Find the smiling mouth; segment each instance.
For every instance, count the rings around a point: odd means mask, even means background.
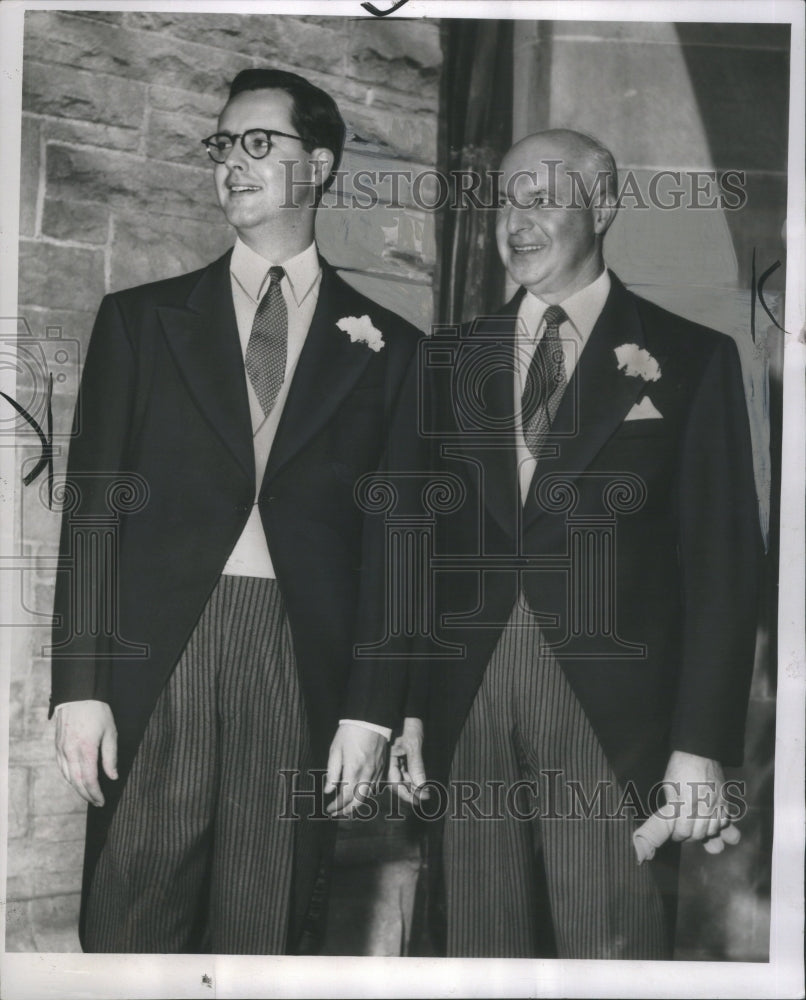
[[[546,249],[547,245],[545,244],[530,244],[528,245],[511,245],[510,248],[513,253],[517,255],[538,252]]]
[[[260,190],[260,188],[256,186],[244,185],[228,185],[228,191],[232,194],[238,194],[255,192]]]

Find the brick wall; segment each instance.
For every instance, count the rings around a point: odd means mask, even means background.
[[[25,20],[19,311],[34,342],[49,338],[45,351],[56,376],[53,405],[57,441],[56,474],[62,469],[80,361],[102,293],[202,266],[230,246],[234,237],[217,208],[209,162],[198,139],[212,132],[230,80],[240,68],[269,65],[300,72],[335,96],[349,127],[344,168],[414,169],[435,164],[439,73],[442,59],[438,23],[253,15],[28,11]],[[20,574],[15,602],[21,627],[13,630],[13,663],[11,683],[7,950],[64,951],[74,947],[83,837],[84,806],[62,779],[54,762],[52,727],[46,722],[50,667],[43,651],[52,602],[52,570],[45,565],[57,547],[58,515],[46,509],[38,483],[18,493],[18,551],[44,568]],[[323,252],[355,286],[426,329],[432,317],[433,217],[413,206],[405,188],[401,188],[401,207],[359,212],[322,208],[316,230]],[[16,394],[31,409],[42,408],[42,383],[36,371],[24,370]],[[18,450],[23,472],[30,468],[38,449],[27,435]]]

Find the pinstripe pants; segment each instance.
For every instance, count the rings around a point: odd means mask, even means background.
[[[554,656],[526,609],[516,605],[488,666],[457,745],[451,769],[451,783],[471,780],[482,787],[477,809],[453,809],[447,817],[444,838],[448,955],[472,957],[538,957],[537,934],[545,899],[538,898],[543,862],[557,950],[560,958],[662,959],[671,957],[661,898],[647,863],[638,867],[631,840],[633,825],[631,817],[607,819],[600,814],[614,814],[620,797],[617,782],[588,720]],[[604,805],[586,810],[570,783],[575,783],[589,804],[599,787]],[[508,800],[496,789],[496,781],[508,790],[521,781],[521,793]]]
[[[172,953],[206,951],[215,953],[282,954],[287,946],[296,822],[280,819],[288,793],[279,769],[300,767],[308,753],[307,723],[298,685],[296,665],[282,598],[275,580],[222,576],[156,705],[139,748],[95,871],[87,905],[85,950],[100,952]]]

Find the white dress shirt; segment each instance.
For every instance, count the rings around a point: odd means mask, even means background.
[[[537,462],[526,445],[521,421],[519,401],[522,397],[531,360],[545,330],[542,318],[549,304],[527,291],[522,300],[518,311],[516,335],[515,396],[516,404],[516,443],[521,501],[525,503]],[[568,318],[559,326],[567,381],[570,381],[580,355],[605,304],[611,285],[609,273],[605,270],[593,282],[560,303]]]
[[[263,413],[250,379],[246,377],[253,431],[256,472],[256,495],[247,523],[222,572],[227,575],[276,578],[257,503],[257,497],[296,365],[303,347],[315,310],[321,282],[321,271],[315,242],[303,251],[282,263],[285,273],[280,285],[288,315],[288,338],[285,377],[273,408],[267,416]],[[255,314],[261,299],[270,284],[269,270],[273,263],[255,252],[238,239],[231,255],[230,272],[234,305],[242,353],[245,358]]]
[[[253,428],[256,468],[256,497],[248,521],[223,570],[223,574],[276,578],[257,506],[257,496],[287,394],[289,385],[313,317],[321,281],[321,270],[315,242],[309,247],[283,264],[285,275],[280,284],[288,312],[288,347],[285,378],[274,407],[268,416],[264,415],[249,378],[245,374]],[[273,263],[258,255],[238,239],[232,253],[230,268],[233,299],[239,336],[244,359],[257,306],[270,281],[268,272]]]
[[[294,372],[313,318],[321,282],[321,271],[316,246],[313,242],[306,250],[282,263],[285,273],[280,285],[288,312],[288,339],[285,378],[273,408],[267,416],[263,413],[250,379],[246,377],[254,439],[256,474],[256,497],[246,525],[223,570],[223,574],[271,578],[276,578],[260,515],[257,497]],[[233,298],[240,341],[244,361],[254,319],[259,303],[270,283],[269,269],[275,263],[262,257],[238,239],[234,247],[230,267]],[[339,720],[372,730],[390,740],[391,729],[360,720]]]

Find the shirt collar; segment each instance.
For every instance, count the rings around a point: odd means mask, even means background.
[[[255,302],[259,302],[269,283],[269,269],[274,263],[252,250],[238,237],[234,246],[230,264],[230,271],[236,281],[247,295]],[[283,269],[296,304],[300,305],[314,287],[321,273],[321,268],[315,242],[312,242],[306,249],[288,260],[282,262]]]
[[[605,269],[595,280],[560,303],[565,311],[575,332],[583,345],[587,342],[595,324],[604,307],[611,285],[609,272]],[[520,326],[520,335],[532,342],[541,326],[543,316],[549,305],[527,290],[519,310]]]

